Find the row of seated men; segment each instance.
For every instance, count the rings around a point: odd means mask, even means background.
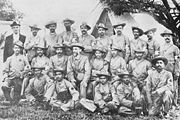
[[[23,48],[23,42],[17,41],[13,45],[14,54],[8,58],[5,64],[5,69],[3,70],[4,76],[4,84],[2,88],[6,100],[5,103],[17,104],[21,98],[21,96],[27,98],[30,102],[39,101],[40,104],[43,101],[48,103],[53,106],[59,107],[65,111],[76,108],[76,104],[79,103],[87,109],[94,112],[98,108],[103,114],[114,110],[120,113],[125,112],[142,110],[144,114],[155,115],[159,115],[163,112],[163,115],[168,115],[168,111],[172,108],[174,95],[174,89],[172,73],[164,69],[168,63],[168,60],[164,57],[159,56],[155,58],[150,62],[144,58],[146,51],[143,49],[135,49],[134,52],[135,57],[127,66],[124,59],[119,54],[122,50],[113,45],[108,52],[101,46],[93,47],[92,56],[85,52],[84,51],[85,49],[81,43],[73,43],[69,48],[73,54],[69,56],[64,55],[64,51],[68,47],[57,43],[54,47],[57,54],[49,58],[44,55],[47,48],[39,44],[35,48],[37,56],[33,58],[30,66],[26,57],[20,53]],[[33,75],[29,74],[31,69],[33,71]],[[13,88],[13,96],[11,94]]]

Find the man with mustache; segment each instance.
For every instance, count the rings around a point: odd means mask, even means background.
[[[135,51],[133,51],[137,49],[141,49],[145,50],[145,52],[144,56],[146,56],[147,52],[147,43],[139,37],[142,36],[144,32],[143,31],[143,30],[137,27],[132,27],[133,35],[134,35],[134,39],[130,41],[130,55],[129,60],[131,60],[135,58],[135,53],[134,55]]]
[[[90,63],[88,57],[81,54],[84,49],[84,47],[79,43],[75,43],[71,45],[71,48],[73,52],[73,55],[68,58],[67,68],[67,72],[68,80],[72,83],[74,87],[78,89],[79,92],[80,90],[80,98],[86,98],[86,90],[88,86],[89,78],[90,80],[91,68]]]
[[[155,66],[155,70],[152,71],[149,75],[146,80],[147,82],[146,87],[146,91],[148,100],[149,108],[149,115],[156,116],[162,115],[167,116],[168,116],[168,113],[172,106],[173,96],[173,78],[172,73],[166,70],[165,71],[165,67],[168,63],[168,60],[164,57],[159,56],[155,58],[152,61],[153,66]]]
[[[88,35],[88,30],[92,29],[91,28],[86,22],[84,22],[80,25],[80,29],[82,34],[83,35],[79,36],[79,41],[78,39],[79,43],[83,44],[81,45],[84,45],[85,49],[85,55],[87,55],[90,59],[92,55],[91,51],[92,53],[92,46],[94,46],[95,42],[95,37],[89,34]]]
[[[36,51],[35,53],[35,48],[34,47],[40,43],[42,42],[43,43],[44,42],[42,38],[40,38],[40,36],[38,34],[39,30],[42,30],[37,26],[39,25],[36,24],[29,26],[31,30],[32,34],[28,39],[27,37],[27,40],[25,42],[25,49],[27,52],[28,61],[31,63],[32,59],[35,57]]]
[[[53,47],[54,45],[60,41],[59,39],[59,35],[56,33],[57,23],[56,21],[49,21],[45,26],[45,28],[49,29],[50,33],[48,34],[44,37],[45,45],[48,49],[47,49],[46,53],[48,57],[50,57],[54,55],[55,55],[55,51]]]
[[[126,24],[125,23],[121,23],[121,24],[114,25],[113,27],[115,31],[115,35],[111,36],[112,40],[112,45],[115,45],[121,50],[120,55],[120,56],[126,60],[127,63],[127,61],[130,53],[129,48],[130,50],[129,46],[130,48],[129,42],[129,38],[122,33],[123,29],[124,28]]]
[[[178,93],[178,79],[180,74],[179,61],[180,52],[178,47],[174,45],[172,41],[173,39],[174,34],[170,31],[169,30],[165,30],[162,34],[161,32],[161,36],[164,38],[165,42],[160,48],[160,54],[161,56],[165,56],[168,60],[168,63],[165,69],[171,72],[172,72],[174,79],[174,83],[175,99],[175,105],[177,105]]]

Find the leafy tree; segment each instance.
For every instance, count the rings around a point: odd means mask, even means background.
[[[174,41],[174,43],[178,45],[179,43],[178,39],[180,38],[180,1],[178,0],[100,0],[101,3],[105,5],[109,6],[110,10],[112,10],[116,15],[120,15],[124,13],[125,12],[135,13],[146,12],[152,15],[159,23],[163,25],[174,33],[176,37]]]

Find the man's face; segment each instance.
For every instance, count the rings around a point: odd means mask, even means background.
[[[62,55],[63,51],[63,49],[61,48],[56,48],[56,52],[58,55]]]
[[[139,60],[141,60],[143,56],[144,53],[142,52],[135,52],[136,58]]]
[[[112,49],[111,54],[112,52],[112,57],[115,57],[117,55],[118,51],[114,49]]]
[[[133,32],[134,38],[138,38],[139,36],[139,31],[135,29],[134,31],[133,29]]]
[[[123,27],[121,26],[119,26],[115,28],[115,30],[116,34],[121,35],[122,33]]]
[[[166,43],[170,43],[173,39],[172,35],[166,34],[164,35],[164,39]]]
[[[58,81],[62,81],[63,79],[63,73],[61,72],[56,72],[55,75],[55,80]]]
[[[149,31],[147,34],[147,38],[150,39],[152,39],[154,34],[152,31]]]
[[[95,53],[96,58],[100,59],[101,58],[102,58],[103,53],[100,51],[96,50]]]
[[[49,24],[49,29],[51,33],[55,33],[55,30],[57,26],[55,24],[51,24],[50,26]]]
[[[81,53],[82,49],[78,47],[73,47],[73,56],[75,57],[79,55]]]
[[[155,67],[159,70],[162,70],[165,66],[164,62],[162,61],[164,60],[158,60],[155,65],[157,66]]]
[[[12,26],[12,30],[14,34],[18,34],[20,30],[20,26]]]
[[[88,30],[87,30],[86,26],[81,26],[80,29],[82,34],[85,35],[86,35]]]
[[[107,77],[105,76],[100,76],[99,79],[102,84],[105,84],[107,81]]]
[[[34,37],[35,36],[36,36],[39,30],[32,28],[31,31]]]
[[[124,75],[122,79],[123,80],[125,84],[129,84],[130,82],[130,77],[128,75]]]
[[[14,45],[13,49],[15,54],[18,55],[16,54],[20,54],[21,48],[19,46],[15,45]]]
[[[98,31],[99,36],[104,36],[106,31],[105,30],[104,28],[99,28]]]
[[[43,50],[42,48],[37,48],[37,53],[40,58],[42,56],[44,51]]]
[[[72,25],[70,21],[65,21],[64,24],[65,27],[71,27],[71,25]]]
[[[42,74],[42,70],[38,69],[34,69],[34,74],[38,77]]]

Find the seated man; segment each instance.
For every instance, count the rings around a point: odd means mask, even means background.
[[[40,103],[43,103],[44,99],[45,101],[45,95],[47,98],[46,99],[51,99],[47,97],[50,97],[51,95],[48,94],[48,95],[45,94],[47,89],[48,89],[48,85],[52,84],[52,80],[46,75],[41,72],[46,68],[42,67],[40,67],[34,66],[36,67],[32,67],[33,71],[35,76],[31,79],[28,81],[30,81],[25,91],[25,93],[26,99],[34,104],[37,103],[37,105],[40,104],[38,105],[43,105]]]
[[[133,81],[131,79],[132,75],[130,75],[127,71],[126,73],[120,74],[119,75],[119,76],[121,79],[122,80],[119,85],[118,84],[116,88],[118,99],[119,99],[120,107],[118,112],[120,113],[127,114],[139,114],[142,109],[142,105],[140,104],[143,104],[142,101],[140,93],[140,91],[137,86],[135,82],[133,84]]]
[[[95,94],[94,101],[95,103],[99,108],[102,114],[103,114],[113,111],[111,110],[115,110],[117,108],[118,102],[117,96],[115,90],[115,89],[111,84],[109,81],[110,79],[110,75],[107,73],[100,73],[99,75],[98,73],[99,80],[100,78],[99,83],[95,88]]]
[[[5,69],[3,71],[3,80],[5,83],[6,84],[2,85],[2,89],[4,96],[6,100],[4,103],[18,103],[20,99],[20,95],[22,83],[22,81],[24,77],[24,72],[29,69],[30,69],[30,66],[26,57],[21,54],[20,55],[22,48],[23,50],[23,43],[20,41],[18,41],[14,43],[14,47],[13,48],[14,54],[12,56],[8,57],[7,61],[5,63]],[[10,94],[13,93],[15,94]]]
[[[168,62],[168,60],[164,57],[158,56],[160,57],[157,57],[152,60],[152,64],[155,66],[155,70],[152,71],[149,75],[146,80],[147,81],[146,88],[147,95],[149,106],[149,115],[155,116],[157,115],[161,115],[161,112],[166,116],[171,108],[172,107],[173,93],[172,95],[173,87],[173,80],[172,73],[164,69]]]
[[[65,71],[63,70],[57,69],[59,70],[53,70],[53,71],[55,75],[54,80],[55,80],[53,84],[49,87],[46,93],[50,95],[52,95],[50,100],[50,105],[54,107],[58,107],[62,109],[63,111],[67,111],[71,109],[74,109],[76,104],[78,103],[79,97],[79,93],[68,80],[64,79],[64,77]],[[47,96],[46,98],[48,98]]]

